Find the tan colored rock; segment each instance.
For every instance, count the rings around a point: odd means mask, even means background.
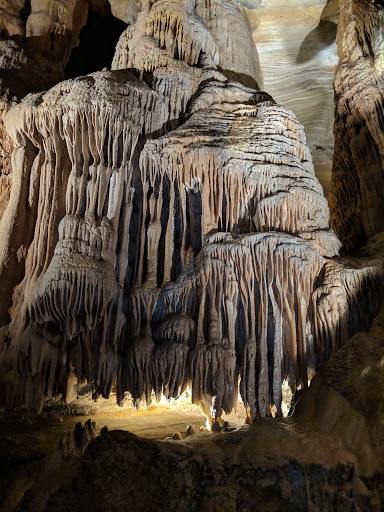
[[[338,0],[316,1],[291,0],[287,2],[279,0],[270,0],[256,1],[250,0],[244,2],[252,29],[253,37],[259,54],[265,88],[274,98],[279,103],[293,111],[299,120],[304,126],[308,145],[312,154],[316,174],[327,197],[329,192],[333,152],[334,148],[333,129],[334,112],[333,83],[334,71],[338,61],[336,43],[336,34],[339,10]]]
[[[62,82],[44,93],[31,94],[11,107],[6,117],[6,131],[15,147],[12,154],[13,186],[0,226],[1,307],[4,375],[14,385],[6,387],[3,394],[6,406],[42,409],[46,397],[71,395],[75,383],[92,383],[93,395],[108,397],[113,386],[119,403],[128,391],[135,407],[159,397],[178,398],[190,384],[193,400],[208,417],[210,425],[219,424],[223,411],[229,413],[236,403],[239,388],[250,419],[282,413],[282,387],[305,388],[321,362],[344,342],[339,328],[353,309],[354,286],[370,286],[382,270],[376,260],[368,270],[364,259],[359,272],[348,269],[352,262],[332,262],[341,245],[329,226],[329,210],[313,167],[303,128],[294,115],[256,87],[260,80],[258,60],[247,23],[238,7],[228,0],[208,2],[147,1],[135,24],[121,34],[112,69]],[[328,325],[323,315],[327,308],[333,311]],[[237,56],[246,47],[244,60]],[[357,321],[352,333],[362,326]]]
[[[111,0],[110,2],[112,14],[117,18],[129,24],[133,24],[136,20],[139,13],[142,7],[142,0]]]
[[[20,16],[20,12],[24,6],[24,0],[1,0],[0,5],[0,39],[15,38],[23,38],[25,35],[25,25],[23,21]]]
[[[13,143],[4,126],[4,121],[0,118],[0,191],[0,220],[4,212],[9,201],[12,184],[12,172],[10,156],[14,148]]]
[[[178,2],[171,0],[158,0],[149,10],[150,2],[140,14],[135,27],[129,27],[122,35],[118,45],[113,65],[113,69],[132,68],[150,72],[157,68],[167,65],[174,59],[183,61],[192,66],[204,67],[212,67],[221,71],[227,76],[247,85],[262,85],[262,78],[256,49],[253,45],[248,21],[241,13],[240,9],[230,0],[208,3],[202,0]],[[248,49],[241,60],[237,57],[244,47]],[[199,64],[199,59],[204,60]]]
[[[10,161],[13,144],[3,126],[6,114],[13,102],[24,97],[27,93],[40,91],[48,88],[64,78],[64,69],[73,47],[77,45],[79,32],[86,20],[88,6],[86,2],[75,2],[63,4],[52,2],[32,2],[31,11],[27,21],[27,30],[24,21],[18,16],[22,9],[28,10],[22,3],[4,1],[0,6],[0,131],[1,135],[0,144],[0,218],[1,218],[10,198],[12,183],[12,169]]]
[[[349,340],[347,344],[336,353],[332,357],[314,378],[310,388],[299,401],[295,415],[299,420],[304,418],[314,422],[324,433],[331,433],[332,437],[341,441],[350,450],[356,454],[362,474],[372,475],[384,466],[384,430],[383,426],[384,416],[383,401],[384,385],[384,351],[383,340],[384,318],[382,307],[369,329],[359,332]]]
[[[57,61],[64,68],[74,47],[79,43],[78,36],[87,19],[88,7],[86,0],[72,0],[64,2],[52,0],[31,0],[31,11],[26,24],[26,34],[28,45],[33,52],[39,52],[50,60]]]
[[[104,428],[98,438],[91,420],[64,438],[60,449],[45,460],[30,460],[22,485],[6,491],[5,508],[33,505],[36,509],[86,509],[128,506],[134,510],[190,510],[191,498],[205,509],[261,509],[365,510],[378,505],[383,471],[383,313],[380,303],[384,273],[384,238],[379,233],[353,257],[337,257],[341,244],[329,225],[329,209],[315,172],[302,125],[291,111],[260,90],[261,74],[249,27],[236,3],[228,0],[147,0],[133,25],[121,35],[112,69],[61,82],[63,68],[80,29],[84,5],[80,2],[64,3],[34,2],[27,30],[39,51],[31,57],[29,42],[0,41],[1,94],[0,157],[0,408],[41,410],[51,397],[50,405],[67,402],[66,410],[85,410],[100,395],[106,398],[115,392],[119,405],[129,398],[136,409],[156,398],[177,399],[186,391],[203,413],[212,434],[190,427],[159,443]],[[381,34],[366,14],[377,9],[372,3],[350,3],[362,19],[350,25],[350,9],[342,9],[341,36],[348,65],[338,77],[343,85],[336,126],[346,135],[360,127],[360,108],[379,98],[376,88],[349,88],[356,69],[381,72],[380,56]],[[355,168],[339,167],[334,176],[341,209],[333,209],[333,220],[349,247],[346,199],[354,186]],[[308,65],[307,57],[317,48],[322,32],[315,29],[295,69],[309,70],[303,88],[312,82],[316,59]],[[235,409],[239,391],[251,426],[234,429],[221,416]],[[355,147],[361,156],[371,145],[347,137],[340,142],[334,161]],[[364,221],[377,211],[379,202],[359,202],[356,211]],[[368,111],[365,121],[381,138],[378,111]],[[364,40],[353,37],[360,30],[375,46],[360,54]],[[269,418],[282,415],[288,404],[297,407],[292,418]],[[292,35],[285,57],[295,55],[297,38]],[[349,116],[342,98],[350,99],[358,113]],[[276,91],[291,100],[295,94],[276,83]],[[275,4],[274,22],[280,3],[258,5],[264,14]],[[303,25],[312,24],[311,3]],[[138,494],[137,481],[152,490]],[[88,394],[82,405],[76,400],[85,389]],[[34,453],[17,447],[16,456]],[[374,198],[380,198],[381,184],[377,182]],[[50,80],[59,83],[39,93]],[[313,90],[308,99],[318,111]],[[300,0],[293,11],[303,13]],[[30,467],[43,470],[32,477]]]
[[[366,1],[346,1],[341,3],[341,21],[338,32],[338,49],[340,61],[335,76],[335,149],[330,198],[331,222],[348,252],[361,247],[373,236],[384,230],[384,178],[383,159],[384,144],[382,110],[384,93],[383,72],[384,47],[382,27],[383,19],[383,10],[377,3]]]
[[[142,172],[147,172],[142,180],[149,180],[154,190],[161,190],[158,201],[162,201],[161,188],[164,168],[171,183],[175,183],[183,202],[193,193],[197,196],[201,195],[203,223],[199,228],[200,244],[204,243],[206,235],[218,229],[225,231],[240,233],[276,230],[298,235],[312,242],[323,255],[332,256],[336,255],[340,245],[328,228],[328,208],[317,179],[315,178],[310,154],[306,146],[302,128],[290,112],[275,104],[268,95],[260,94],[235,84],[218,83],[212,83],[201,89],[198,99],[191,107],[193,115],[183,126],[160,139],[148,142],[141,156]],[[186,212],[180,212],[184,225]],[[188,248],[181,247],[184,253]],[[193,242],[199,245],[199,240]]]

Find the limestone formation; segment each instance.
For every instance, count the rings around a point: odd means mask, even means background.
[[[64,70],[72,50],[77,45],[79,32],[87,20],[88,4],[83,0],[63,3],[50,1],[33,1],[31,5],[20,2],[10,2],[6,0],[0,4],[0,218],[2,217],[10,198],[13,176],[11,161],[11,154],[14,148],[14,144],[4,126],[6,114],[13,104],[24,97],[27,93],[41,91],[50,87],[65,77]],[[2,301],[9,301],[10,297],[6,298],[2,297]]]
[[[11,156],[12,187],[3,172],[0,238],[2,400],[6,407],[41,409],[47,398],[72,395],[72,380],[92,385],[94,397],[116,391],[118,403],[129,393],[135,406],[150,404],[153,397],[177,398],[191,385],[192,397],[213,424],[234,408],[240,391],[250,419],[282,413],[282,385],[288,385],[292,393],[306,386],[318,367],[354,333],[367,326],[379,307],[379,294],[371,291],[383,276],[382,260],[366,256],[357,260],[335,260],[341,245],[329,225],[328,205],[314,171],[303,128],[294,115],[261,90],[262,80],[258,58],[247,19],[232,0],[147,0],[134,23],[120,35],[111,69],[60,82],[47,91],[29,94],[5,108],[2,145]],[[73,15],[54,48],[63,63],[67,59],[80,25],[74,14],[83,4],[74,2],[70,11]],[[53,8],[49,3],[27,22],[27,33],[37,29],[43,38],[48,26],[38,20]]]
[[[142,8],[142,0],[127,0],[123,1],[115,0],[111,0],[110,3],[112,14],[117,18],[129,24],[133,24],[136,20],[138,15]]]
[[[384,146],[383,131],[383,101],[384,93],[383,70],[384,49],[383,36],[383,9],[379,2],[363,1],[342,1],[341,6],[341,22],[337,37],[339,61],[335,76],[335,151],[331,186],[330,205],[332,211],[331,222],[348,252],[363,246],[371,237],[384,230],[384,180],[383,157]]]
[[[329,193],[334,142],[333,133],[334,109],[333,86],[334,71],[338,61],[337,57],[336,36],[339,14],[339,0],[282,0],[244,0],[243,4],[247,9],[254,40],[259,53],[264,80],[264,86],[277,102],[292,110],[299,120],[304,126],[308,145],[312,154],[316,175],[324,189],[325,195]]]
[[[7,37],[13,37],[20,38],[25,35],[25,27],[20,15],[25,3],[21,1],[17,1],[3,0],[0,4],[0,37],[3,39]]]
[[[0,468],[0,508],[8,511],[27,510],[193,510],[382,510],[384,499],[384,327],[383,292],[384,275],[382,2],[367,0],[314,1],[246,0],[54,0],[0,0]],[[335,150],[329,209],[314,167],[328,172],[333,141],[330,125],[333,119],[331,80],[336,60],[334,40],[337,22],[337,44],[340,61],[335,74]],[[159,404],[138,412],[133,408]],[[206,417],[205,429],[198,408]]]

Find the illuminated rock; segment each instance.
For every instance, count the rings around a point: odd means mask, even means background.
[[[253,37],[259,53],[264,80],[264,86],[277,102],[292,110],[304,127],[308,145],[312,155],[316,175],[324,189],[325,195],[329,195],[334,145],[333,131],[334,113],[333,82],[335,69],[338,62],[336,36],[339,14],[339,0],[289,0],[243,0],[242,4],[246,7],[252,30]]]
[[[0,254],[2,341],[1,358],[7,383],[2,400],[9,407],[41,408],[48,396],[66,396],[74,373],[79,384],[90,383],[94,394],[107,397],[114,388],[119,403],[128,391],[137,407],[158,397],[177,398],[190,384],[193,402],[199,405],[213,425],[236,405],[239,388],[250,419],[271,415],[272,407],[282,415],[282,385],[288,383],[292,393],[305,386],[321,363],[341,344],[338,326],[350,309],[351,284],[335,262],[329,260],[337,255],[341,244],[329,226],[329,209],[314,171],[303,128],[292,113],[260,90],[261,79],[257,55],[247,23],[239,8],[229,0],[206,2],[147,1],[136,22],[121,35],[111,71],[106,70],[59,83],[47,92],[28,95],[9,110],[4,124],[14,149],[12,155],[13,183],[9,201],[0,223]],[[353,275],[356,286],[375,280],[381,271],[379,264]],[[330,268],[339,276],[339,295],[332,289]],[[323,317],[327,308],[333,311],[331,319]],[[351,331],[361,328],[360,318]]]

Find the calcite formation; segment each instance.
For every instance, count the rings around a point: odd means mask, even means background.
[[[5,0],[0,3],[0,219],[9,201],[13,178],[13,169],[11,163],[11,154],[14,148],[14,144],[4,126],[5,117],[12,105],[29,93],[48,89],[65,77],[64,71],[73,48],[78,44],[78,36],[81,29],[87,20],[88,4],[82,0],[75,0],[71,2],[35,1],[29,2],[12,2]]]
[[[0,7],[0,36],[2,39],[6,36],[11,36],[19,38],[23,37],[25,34],[25,28],[21,18],[20,17],[20,13],[24,6],[24,4],[22,1],[18,1],[2,0]]]
[[[66,396],[73,374],[79,383],[90,382],[95,397],[116,391],[119,403],[128,392],[136,406],[151,403],[152,395],[175,399],[191,385],[193,400],[213,422],[234,408],[239,389],[250,419],[282,413],[282,386],[285,381],[293,392],[306,386],[319,365],[345,342],[344,321],[352,315],[348,335],[365,326],[378,307],[378,296],[372,292],[367,308],[356,311],[355,302],[382,276],[382,260],[334,261],[341,244],[329,226],[329,208],[315,174],[302,127],[294,115],[261,90],[262,79],[257,55],[247,20],[232,0],[147,0],[136,20],[120,37],[111,69],[61,82],[46,92],[28,95],[9,109],[4,126],[12,153],[12,187],[0,225],[1,320],[3,399],[5,406],[41,409],[47,397]]]
[[[362,1],[342,1],[341,6],[341,23],[337,38],[339,61],[335,76],[335,147],[330,198],[331,222],[347,251],[351,252],[365,245],[370,238],[384,230],[384,221],[383,118],[383,99],[384,91],[383,72],[384,46],[382,25],[383,21],[383,9],[380,2]]]

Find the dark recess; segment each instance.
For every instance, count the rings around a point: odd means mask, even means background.
[[[118,40],[121,34],[127,27],[126,23],[114,17],[110,11],[107,16],[102,16],[93,11],[90,11],[88,17],[86,26],[84,26],[79,35],[80,43],[73,51],[68,62],[65,72],[70,78],[86,75],[93,72],[102,70],[106,67],[110,69]]]
[[[19,15],[19,16],[26,25],[26,23],[28,18],[31,13],[31,0],[26,0],[24,5],[22,9],[20,10]]]

